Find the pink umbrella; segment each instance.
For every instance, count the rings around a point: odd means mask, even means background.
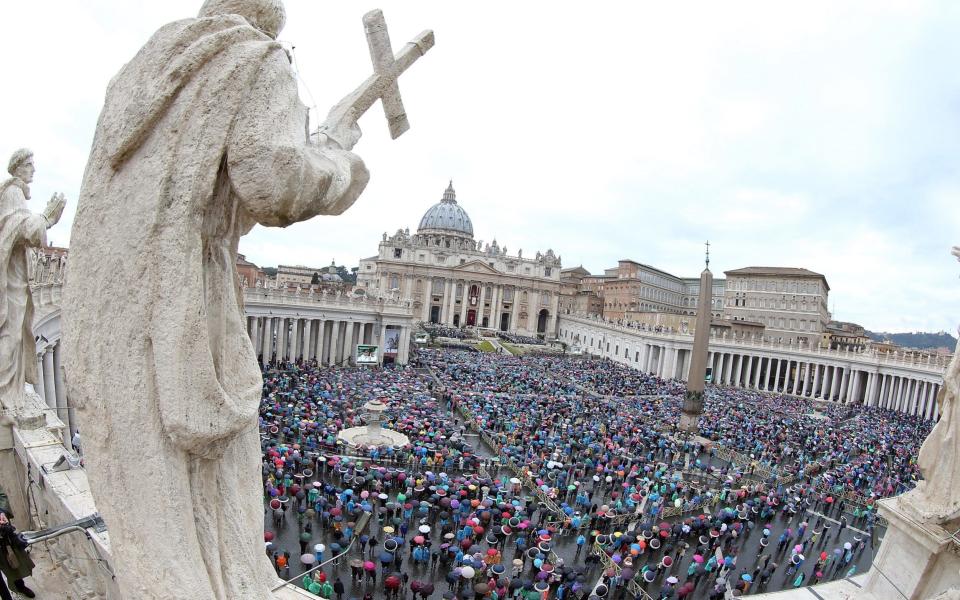
[[[704,557],[699,554],[695,554],[692,558],[695,563],[702,564],[704,561]]]

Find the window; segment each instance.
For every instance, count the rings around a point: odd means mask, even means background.
[[[425,254],[422,253],[418,255],[418,261],[420,262],[424,262],[425,260]]]
[[[513,264],[509,264],[507,268],[509,272],[514,272],[515,270],[515,265]]]
[[[551,277],[552,271],[551,267],[545,267],[544,270],[544,276],[547,277]]]
[[[390,282],[389,287],[391,290],[394,289],[398,289],[399,287],[399,278],[395,275],[394,275],[390,277]]]
[[[402,257],[402,249],[400,248],[394,248],[393,254],[394,258],[398,259]]]
[[[461,258],[460,260],[460,264],[462,265],[465,264],[465,259]]]

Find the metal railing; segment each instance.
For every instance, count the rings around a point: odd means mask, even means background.
[[[296,587],[295,581],[300,580],[326,565],[338,560],[349,553],[359,536],[365,529],[368,525],[371,517],[370,513],[364,512],[358,521],[356,527],[349,543],[343,551],[320,563],[314,566],[308,570],[290,579],[286,580],[272,588],[271,591],[276,591],[286,586],[291,585]]]
[[[621,574],[622,570],[621,566],[613,561],[607,554],[599,543],[595,543],[592,549],[592,553],[599,557],[605,569],[613,569],[618,576]],[[644,600],[654,600],[640,585],[635,579],[631,579],[627,584],[627,590],[633,595],[635,599]]]

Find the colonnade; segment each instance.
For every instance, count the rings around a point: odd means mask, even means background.
[[[936,396],[943,384],[946,362],[910,361],[880,354],[811,349],[761,343],[751,343],[714,337],[710,339],[707,364],[709,381],[715,384],[790,395],[819,400],[880,407],[920,416],[930,420],[939,418]],[[559,327],[560,339],[591,354],[602,356],[662,378],[688,380],[693,335],[644,331],[562,315]]]
[[[398,364],[406,364],[408,360],[411,327],[390,325],[382,322],[359,321],[352,318],[312,318],[297,316],[266,316],[247,315],[247,331],[263,365],[273,360],[316,360],[320,365],[329,366],[356,365],[357,346],[363,344],[374,344],[380,346],[380,363],[385,355],[391,355]]]
[[[718,384],[836,402],[861,404],[885,408],[933,419],[938,417],[936,395],[942,385],[942,378],[938,380],[926,373],[912,373],[897,369],[886,370],[882,367],[861,366],[851,363],[818,360],[814,358],[799,358],[717,351],[708,354],[708,364],[712,369],[712,380]]]

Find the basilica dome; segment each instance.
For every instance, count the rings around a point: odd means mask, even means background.
[[[430,233],[449,234],[473,238],[473,228],[471,220],[464,209],[457,203],[451,181],[444,193],[441,201],[430,208],[421,219],[418,229],[418,233]]]

